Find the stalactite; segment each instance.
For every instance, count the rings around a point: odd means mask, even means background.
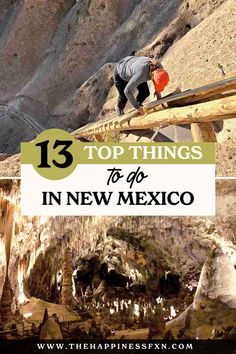
[[[73,297],[72,292],[73,294],[72,275],[73,271],[71,250],[67,247],[64,252],[63,259],[63,270],[62,268],[63,275],[62,286],[61,297],[61,301],[63,305],[72,305],[73,301]]]
[[[16,210],[18,207],[17,199],[15,194],[17,190],[17,188],[13,182],[12,188],[6,196],[3,192],[0,199],[0,214],[1,212],[0,232],[2,233],[4,242],[5,250],[6,271],[6,275],[4,283],[3,288],[0,304],[0,309],[1,321],[4,323],[8,322],[11,318],[13,316],[11,310],[12,305],[14,296],[10,281],[8,275],[8,271],[10,258],[11,246],[12,239],[14,235],[15,230],[15,226]]]
[[[7,203],[6,210],[5,218],[4,233],[4,237],[6,256],[6,260],[7,270],[9,265],[10,255],[11,243],[12,237],[14,233],[15,215],[15,206],[9,203]]]
[[[24,280],[25,268],[20,266],[19,265],[18,270],[17,277],[19,293],[18,296],[18,300],[19,304],[23,304],[27,302],[28,300],[28,299],[25,294],[24,289]]]

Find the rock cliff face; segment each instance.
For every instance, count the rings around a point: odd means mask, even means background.
[[[1,266],[0,283],[1,313],[8,314],[9,304],[6,300],[6,294],[14,289],[15,302],[22,304],[32,297],[47,301],[69,305],[84,292],[95,290],[101,285],[103,295],[105,291],[100,283],[104,280],[111,290],[111,297],[114,289],[118,289],[113,295],[118,294],[126,285],[130,283],[133,294],[140,288],[152,296],[178,296],[179,289],[196,288],[201,270],[207,256],[216,245],[231,252],[232,262],[236,262],[235,253],[235,218],[231,211],[235,209],[235,184],[229,181],[227,186],[218,185],[217,201],[218,215],[212,219],[187,217],[180,218],[170,217],[59,217],[52,218],[34,217],[21,217],[18,206],[18,184],[8,181],[1,185],[0,201],[1,211],[0,225],[1,247]],[[200,281],[201,285],[197,292],[203,296],[205,292],[204,287],[212,287],[208,293],[213,291],[213,284],[206,285],[206,275],[205,280]],[[218,279],[225,277],[227,282],[228,271],[214,275]],[[223,267],[224,259],[219,255],[217,268]],[[227,293],[225,298],[219,298],[225,303],[231,303]],[[200,295],[196,295],[194,300],[197,305],[196,298],[200,299]]]
[[[180,86],[184,89],[198,86],[212,79],[220,78],[221,73],[218,67],[218,63],[222,64],[228,74],[234,71],[234,55],[236,47],[236,41],[234,21],[235,15],[234,0],[199,1],[193,0],[174,0],[170,2],[150,0],[78,0],[53,0],[49,2],[45,0],[11,0],[1,3],[0,26],[0,89],[1,101],[29,115],[45,129],[56,126],[71,130],[75,129],[86,123],[96,120],[105,115],[113,114],[115,92],[112,86],[112,65],[135,50],[138,54],[158,55],[171,74],[171,82],[167,90]],[[34,135],[21,120],[7,111],[4,107],[0,107],[1,130],[0,135],[0,152],[14,153],[19,151],[19,142],[26,139],[32,139]],[[224,141],[234,135],[235,131],[231,123],[227,123],[220,139]]]

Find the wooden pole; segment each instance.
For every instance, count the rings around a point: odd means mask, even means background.
[[[96,123],[82,130],[76,131],[72,135],[81,136],[100,134],[110,131],[137,130],[149,129],[158,127],[161,125],[175,125],[199,123],[207,123],[220,120],[236,118],[236,95],[226,97],[212,101],[192,105],[183,107],[171,108],[149,113],[144,116],[138,116],[134,117],[134,112],[128,115],[111,120],[111,124]],[[202,130],[208,131],[209,139],[213,140],[212,128],[209,126],[197,126]],[[204,133],[205,139],[208,139],[206,133]],[[194,132],[196,139],[198,135]],[[192,129],[196,131],[196,128]],[[202,134],[198,133],[203,136],[203,131]]]
[[[103,135],[97,134],[95,136],[96,141],[99,142],[103,142],[104,140],[102,136]]]
[[[164,108],[161,104],[163,102],[168,102],[168,107],[175,107],[184,106],[188,104],[200,103],[209,100],[214,100],[225,97],[223,94],[232,95],[233,93],[228,91],[236,90],[236,73],[233,73],[223,78],[225,79],[218,81],[213,81],[204,86],[182,92],[175,92],[168,95],[159,100],[148,103],[144,105],[144,110],[148,113],[155,111],[160,110]],[[85,137],[84,131],[91,128],[92,129],[98,125],[99,125],[100,130],[96,130],[96,132],[101,131],[101,132],[110,130],[109,128],[113,126],[113,123],[116,124],[117,116],[113,116],[112,118],[106,118],[95,123],[88,124],[80,128],[75,132],[71,134],[79,136],[80,132]],[[126,119],[133,117],[138,114],[134,110],[125,115]]]
[[[216,135],[214,129],[213,123],[209,122],[207,123],[195,123],[191,124],[191,130],[194,143],[195,142],[217,142]]]
[[[193,103],[197,101],[199,102],[203,99],[214,97],[220,93],[226,92],[236,88],[236,78],[235,74],[226,78],[222,80],[217,82],[213,82],[204,86],[178,93],[172,97],[169,94],[161,99],[145,104],[145,108],[148,109],[154,108],[159,105],[168,98],[168,102],[170,106],[174,104],[178,104],[183,105],[189,103]]]

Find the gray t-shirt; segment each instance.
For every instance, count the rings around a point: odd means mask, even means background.
[[[121,60],[117,65],[117,72],[121,79],[128,82],[128,83],[124,91],[125,94],[128,99],[135,108],[139,108],[140,104],[135,98],[133,93],[137,86],[151,79],[150,76],[150,68],[149,66],[152,60],[151,58],[146,57],[142,57],[128,56]]]

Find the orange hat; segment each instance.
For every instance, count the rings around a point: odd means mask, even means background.
[[[162,92],[167,84],[168,84],[169,80],[169,76],[167,72],[163,69],[162,69],[155,71],[154,76],[155,93],[156,92]]]

